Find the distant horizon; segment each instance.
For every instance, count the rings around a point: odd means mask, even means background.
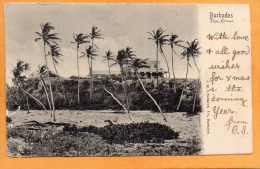
[[[146,33],[161,27],[170,35],[173,33],[178,35],[180,40],[187,41],[191,41],[198,38],[197,21],[197,12],[196,5],[179,5],[159,4],[155,5],[128,4],[61,4],[50,5],[28,4],[5,4],[5,23],[6,55],[6,82],[11,84],[12,75],[11,71],[15,66],[18,59],[28,62],[31,66],[31,70],[26,74],[36,73],[38,66],[44,64],[43,49],[42,42],[34,42],[36,37],[35,32],[40,31],[40,23],[51,22],[55,29],[53,32],[58,33],[62,40],[60,43],[61,51],[64,56],[62,61],[57,65],[59,75],[63,77],[77,76],[76,59],[76,45],[69,43],[73,41],[73,34],[80,33],[88,34],[90,32],[92,25],[96,25],[103,35],[104,40],[96,40],[98,58],[93,61],[93,71],[108,71],[107,62],[101,57],[105,55],[105,51],[110,50],[116,55],[117,51],[128,46],[133,48],[137,57],[144,58],[156,59],[156,46],[154,42],[148,39],[150,34]],[[186,59],[181,60],[179,56],[182,51],[182,49],[176,47],[175,51],[178,54],[174,56],[174,69],[176,77],[181,78],[185,77],[186,71]],[[86,58],[80,58],[80,76],[84,77],[89,74],[89,70]],[[164,52],[171,67],[171,53],[168,45],[165,45]],[[198,71],[192,65],[188,77],[193,78],[198,78]],[[163,58],[159,55],[160,67],[167,71],[166,63]],[[49,57],[48,61],[50,70],[54,73],[54,68]],[[81,45],[79,53],[83,52],[86,45]],[[114,66],[110,71],[117,71],[120,67]]]

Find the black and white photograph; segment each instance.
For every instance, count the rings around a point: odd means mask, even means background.
[[[203,109],[201,102],[201,48],[198,22],[198,9],[196,5],[157,4],[30,4],[17,4],[7,3],[5,7],[6,112],[7,134],[7,156],[12,157],[30,157],[105,156],[165,156],[188,155],[200,155],[203,149],[200,117]]]

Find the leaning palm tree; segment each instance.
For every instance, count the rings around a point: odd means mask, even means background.
[[[131,77],[131,66],[132,60],[135,58],[136,54],[135,56],[134,52],[131,47],[126,47],[125,52],[125,68],[124,73],[125,71],[125,80],[127,79],[127,75],[130,75],[130,79]]]
[[[24,68],[24,72],[25,74],[27,70],[30,70],[30,67],[28,63],[25,63],[22,67]],[[30,113],[29,100],[27,96],[26,97],[27,109],[27,113]],[[21,65],[22,63],[22,61],[20,60],[18,60],[18,64],[17,65]],[[18,67],[19,67],[20,66],[18,66]]]
[[[170,70],[168,62],[163,50],[163,46],[167,44],[168,40],[169,39],[160,39],[159,42],[159,51],[160,53],[163,57],[166,63],[168,75],[169,80],[170,78]]]
[[[95,56],[97,56],[96,51],[97,50],[91,47],[93,46],[88,46],[87,48],[86,46],[85,52],[82,52],[82,56],[80,57],[87,57],[88,61],[89,71],[89,76],[91,76],[91,64],[90,60],[94,59]],[[92,91],[90,88],[90,100],[92,97]],[[91,82],[89,83],[90,85],[91,87]]]
[[[50,48],[51,48],[50,52],[50,56],[51,55],[54,67],[59,83],[62,89],[64,100],[66,104],[67,101],[65,91],[65,90],[60,79],[60,77],[58,73],[56,65],[59,63],[59,60],[63,61],[61,57],[64,56],[61,53],[60,47],[57,45],[51,45]]]
[[[126,99],[126,102],[128,113],[130,113],[130,105],[129,98],[128,89],[126,81],[126,73],[128,66],[128,61],[131,60],[134,55],[133,52],[130,47],[125,48],[127,49],[123,49],[119,50],[115,60],[115,63],[110,66],[112,66],[118,64],[120,68],[120,72],[121,76],[122,84]],[[125,81],[125,85],[124,83]]]
[[[74,35],[74,42],[70,42],[76,44],[76,52],[77,62],[78,78],[78,90],[77,94],[78,98],[78,104],[80,103],[79,88],[80,79],[79,68],[79,58],[78,54],[79,50],[78,52],[80,45],[81,45],[85,43],[86,43],[90,42],[86,39],[89,37],[83,34],[84,33],[81,33]]]
[[[174,87],[175,85],[175,81],[176,79],[174,69],[174,57],[173,53],[175,53],[175,55],[177,55],[174,49],[175,46],[179,46],[179,43],[183,41],[179,40],[175,40],[179,37],[177,35],[173,34],[170,36],[169,43],[169,44],[171,48],[172,63],[171,68],[172,66],[172,71],[174,82]]]
[[[102,34],[101,34],[99,29],[98,31],[98,27],[94,25],[93,25],[91,30],[91,34],[90,32],[89,36],[91,40],[91,46],[93,50],[94,48],[94,44],[97,47],[94,43],[94,40],[97,39],[103,39]],[[92,62],[93,58],[91,56],[90,61],[90,65],[91,65],[90,69],[90,73],[91,83],[90,87],[92,88],[90,88],[91,92],[90,98],[92,98],[92,91],[94,86],[93,85],[93,66]]]
[[[95,86],[95,90],[99,88],[101,88],[105,90],[119,105],[123,108],[126,113],[128,113],[128,109],[126,108],[124,104],[123,105],[117,97],[116,99],[116,97],[111,91],[110,92],[108,88],[107,90],[107,88],[103,83],[101,79],[100,80],[100,85]],[[106,83],[111,83],[111,81],[106,81]],[[130,116],[129,117],[131,120]]]
[[[192,55],[193,61],[193,62],[198,72],[198,77],[197,82],[195,81],[194,97],[193,104],[192,112],[196,111],[195,110],[195,108],[197,97],[197,93],[201,84],[200,83],[200,75],[201,71],[198,67],[195,57],[199,56],[198,55],[194,55],[193,57]],[[200,54],[199,50],[198,53],[199,54]]]
[[[47,111],[45,107],[41,102],[40,100],[39,100],[31,94],[24,89],[23,87],[27,82],[27,78],[24,71],[29,70],[29,64],[27,63],[22,62],[24,61],[18,60],[16,66],[12,71],[13,72],[13,76],[14,78],[12,80],[15,86],[19,87],[17,88],[19,89],[24,93],[29,96],[33,99],[39,104],[42,106],[46,113],[47,113]]]
[[[57,38],[57,33],[51,33],[52,30],[56,30],[55,29],[51,24],[52,23],[48,22],[44,24],[41,24],[41,32],[35,32],[38,36],[35,40],[36,43],[38,40],[42,40],[43,42],[44,55],[45,61],[45,65],[47,69],[47,75],[49,83],[51,99],[52,104],[53,114],[54,121],[56,121],[55,112],[54,97],[53,99],[52,87],[50,77],[48,65],[47,58],[46,49],[46,45],[50,46],[54,44],[57,44],[57,40],[58,41],[62,40],[58,37]]]
[[[199,88],[201,84],[200,83],[199,77],[200,77],[200,70],[199,72],[199,76],[197,82],[196,81],[195,79],[195,84],[193,86],[193,94],[194,92],[193,97],[193,103],[192,112],[196,111],[195,110],[196,102],[197,98],[197,94],[199,90]]]
[[[111,68],[110,61],[113,61],[114,60],[114,56],[112,52],[109,50],[104,53],[106,53],[105,56],[102,57],[107,61],[107,63],[109,71],[110,79],[111,77],[111,69],[110,71]]]
[[[195,58],[196,56],[197,58],[200,52],[199,50],[200,50],[199,44],[197,40],[196,38],[195,40],[190,43],[188,42],[187,41],[188,47],[184,47],[184,50],[181,55],[182,55],[182,59],[186,58],[187,64],[186,69],[186,73],[184,85],[182,91],[179,102],[177,108],[178,111],[181,104],[183,96],[184,90],[186,90],[187,80],[189,69],[190,66],[191,68],[190,59],[191,58],[193,58],[194,60],[195,61]],[[196,66],[197,68],[197,64],[194,62]]]
[[[157,87],[159,87],[158,70],[159,72],[158,61],[158,56],[160,45],[160,43],[165,42],[166,38],[169,35],[164,35],[165,31],[166,30],[164,30],[160,28],[156,30],[154,30],[151,32],[146,32],[148,33],[152,36],[147,39],[149,39],[154,41],[156,45],[156,57],[157,67],[156,65],[157,69]]]
[[[141,79],[140,78],[138,70],[141,68],[148,67],[150,67],[147,64],[146,60],[148,59],[142,60],[137,58],[133,60],[132,64],[132,68],[133,68],[136,75],[142,87],[145,92],[151,99],[157,107],[159,111],[162,115],[164,120],[167,121],[167,120],[162,111],[161,108],[154,98],[152,96],[146,89]]]
[[[41,81],[43,85],[44,90],[46,95],[46,97],[50,110],[52,110],[51,104],[50,101],[48,92],[46,83],[45,82],[44,77],[47,71],[47,69],[45,65],[41,66],[38,66],[38,68],[37,72],[39,73]],[[52,116],[52,111],[51,113],[51,118]]]

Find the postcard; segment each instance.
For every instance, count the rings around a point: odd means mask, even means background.
[[[165,156],[188,155],[240,154],[249,154],[253,153],[252,128],[251,26],[249,5],[241,4],[98,4],[73,4],[5,3],[5,10],[6,107],[7,153],[8,157],[22,157],[119,156]]]

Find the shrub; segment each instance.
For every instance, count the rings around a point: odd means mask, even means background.
[[[31,152],[26,155],[41,156],[85,156],[102,155],[106,154],[106,149],[103,147],[107,147],[106,143],[102,141],[101,137],[98,136],[94,134],[88,133],[77,133],[74,135],[69,134],[71,133],[65,132],[59,132],[55,134],[51,132],[47,133],[46,133],[44,137],[37,143],[32,145]]]
[[[10,117],[6,116],[6,121],[7,123],[11,123],[12,121],[12,119]]]
[[[8,154],[11,156],[85,156],[117,156],[150,155],[191,155],[198,154],[201,150],[201,140],[196,137],[190,138],[186,140],[174,139],[179,137],[179,133],[173,130],[169,127],[165,125],[157,123],[151,123],[145,122],[141,123],[121,124],[116,125],[112,124],[102,127],[87,126],[79,128],[75,125],[67,123],[54,123],[52,122],[42,123],[35,121],[31,121],[23,125],[10,128],[8,128],[7,139],[8,137]]]
[[[141,123],[119,124],[113,125],[115,124],[105,126],[100,128],[92,126],[88,126],[80,128],[79,131],[92,133],[100,135],[103,139],[108,141],[110,143],[115,143],[119,144],[128,143],[135,143],[154,142],[158,142],[156,143],[164,142],[164,140],[177,139],[179,136],[179,132],[174,131],[168,126],[159,123],[155,123],[141,122]]]
[[[105,148],[109,145],[104,142],[100,136],[93,134],[89,133],[75,132],[73,135],[69,132],[60,131],[55,129],[43,130],[43,126],[46,127],[47,123],[41,124],[43,123],[33,123],[29,125],[23,125],[8,129],[7,138],[18,138],[24,140],[23,144],[27,146],[20,146],[21,143],[18,144],[10,139],[8,142],[8,152],[13,156],[21,155],[24,156],[84,156],[103,155],[107,153]],[[61,123],[57,126],[62,125]]]
[[[115,110],[122,109],[121,106],[116,103],[113,98],[102,89],[94,91],[91,101],[89,98],[89,79],[80,79],[80,104],[77,103],[77,85],[78,83],[76,79],[61,79],[61,85],[57,78],[51,78],[52,84],[53,85],[55,105],[57,109],[87,109],[89,110],[93,109],[97,110],[104,109],[111,109]],[[160,90],[158,95],[157,89],[150,83],[145,83],[146,87],[148,91],[155,99],[161,107],[164,112],[171,112],[175,111],[179,101],[184,81],[179,79],[178,78],[176,86],[176,90],[173,91],[173,83],[167,84],[165,83],[160,85]],[[139,82],[132,80],[134,81],[128,83],[128,88],[130,104],[130,110],[150,110],[158,112],[158,108],[143,90]],[[15,87],[8,87],[6,95],[7,99],[6,105],[8,110],[15,110],[17,104],[21,105],[22,111],[27,109],[26,103],[25,94],[20,91]],[[48,108],[48,105],[42,83],[41,83],[39,79],[31,79],[30,85],[25,86],[25,89],[37,98]],[[198,97],[199,95],[200,91],[194,89],[194,81],[187,83],[187,86],[191,89],[189,93],[185,92],[184,91],[185,97],[178,111],[183,112],[192,111],[193,98],[192,94],[196,91]],[[103,84],[105,84],[108,90],[112,92],[122,103],[125,103],[126,98],[125,98],[122,84],[119,83],[120,79],[118,79],[119,81],[114,83],[113,87],[106,79],[103,79]],[[29,97],[30,109],[42,109],[42,107]],[[201,110],[200,99],[197,97],[195,109],[195,113]],[[63,88],[66,94],[66,98],[67,102],[64,101],[63,94]],[[101,83],[94,80],[94,86],[95,86]]]

